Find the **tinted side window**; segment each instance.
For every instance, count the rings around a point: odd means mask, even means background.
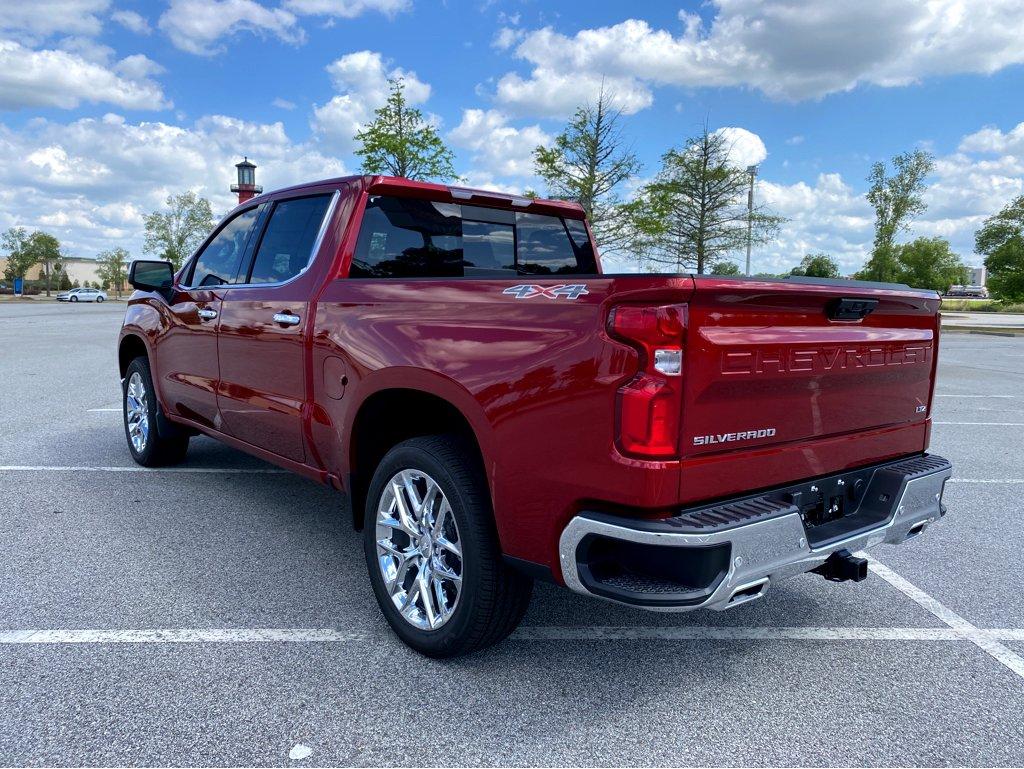
[[[578,272],[584,274],[597,274],[597,265],[592,242],[584,222],[580,220],[566,219],[564,221],[570,237],[577,262]]]
[[[274,283],[286,281],[296,276],[308,265],[321,224],[330,201],[329,195],[279,201],[274,206],[248,275],[246,283]]]
[[[188,282],[188,286],[197,287],[234,283],[243,255],[248,237],[257,217],[258,209],[252,208],[240,214],[228,222],[198,256]]]
[[[592,250],[589,246],[589,239],[585,239],[585,227],[582,232],[587,245],[586,249],[578,248],[570,238],[566,223],[561,218],[534,214],[516,213],[516,224],[518,244],[517,253],[519,273],[532,275],[596,273]],[[583,250],[589,250],[589,261],[586,255]]]
[[[462,253],[462,225],[459,206],[407,198],[387,197],[375,197],[368,200],[350,272],[351,277],[459,277],[463,276]]]

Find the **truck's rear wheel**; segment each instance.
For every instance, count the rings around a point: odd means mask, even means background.
[[[148,467],[164,466],[181,462],[186,455],[189,441],[189,435],[168,426],[161,434],[160,424],[168,424],[162,414],[155,393],[148,361],[145,357],[137,357],[128,365],[123,383],[123,412],[126,438],[133,458],[138,464]]]
[[[515,629],[526,610],[532,590],[532,581],[503,563],[497,539],[486,482],[473,456],[455,436],[431,436],[411,439],[398,444],[386,454],[374,474],[367,499],[364,530],[364,549],[372,586],[386,620],[407,645],[430,657],[448,657],[469,653],[501,641]]]

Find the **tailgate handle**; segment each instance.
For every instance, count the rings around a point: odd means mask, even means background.
[[[833,320],[861,320],[872,312],[878,304],[878,300],[870,299],[841,298],[829,302],[826,308],[828,317]]]

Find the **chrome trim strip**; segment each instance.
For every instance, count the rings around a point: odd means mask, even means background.
[[[810,570],[822,564],[833,552],[843,549],[857,551],[883,543],[898,544],[906,540],[912,529],[921,524],[931,524],[939,519],[944,485],[952,473],[952,466],[908,481],[889,518],[874,528],[819,548],[810,548],[800,515],[796,512],[708,534],[644,531],[601,521],[579,515],[570,520],[559,538],[559,556],[562,573],[566,585],[575,592],[631,605],[591,593],[581,581],[576,562],[577,547],[585,536],[592,534],[639,543],[679,547],[709,546],[725,542],[731,545],[729,570],[713,593],[703,603],[685,606],[640,606],[653,611],[679,612],[702,608],[722,610],[745,602],[728,603],[734,592],[763,580],[772,583]]]

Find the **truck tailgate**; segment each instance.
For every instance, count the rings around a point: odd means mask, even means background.
[[[684,460],[700,458],[749,461],[773,447],[806,457],[820,447],[844,445],[901,429],[911,430],[919,444],[926,433],[936,356],[939,299],[931,292],[842,284],[696,278],[687,325],[681,452]],[[827,473],[855,463],[857,452],[840,452],[831,458],[819,451],[812,461],[797,463],[790,472]],[[861,319],[837,319],[837,310],[852,308],[857,315],[857,300],[867,300],[872,312]],[[775,471],[748,480],[761,485],[789,480]],[[726,460],[734,474],[744,467]],[[756,460],[749,469],[759,473]]]

